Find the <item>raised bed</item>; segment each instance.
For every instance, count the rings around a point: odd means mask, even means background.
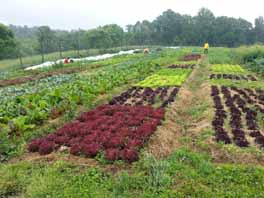
[[[264,94],[263,90],[244,89],[234,88],[236,87],[230,88],[223,86],[220,88],[216,86],[212,86],[211,93],[214,102],[215,116],[212,125],[215,131],[216,141],[221,142],[228,144],[233,143],[240,147],[247,147],[254,144],[264,147],[264,136],[259,125],[258,114],[264,116]]]
[[[200,59],[201,59],[201,55],[199,54],[188,54],[190,55],[186,55],[183,57],[183,61],[196,61]]]
[[[128,90],[124,92],[120,95],[113,98],[109,103],[111,105],[149,105],[157,107],[161,107],[165,108],[169,104],[173,102],[179,90],[179,87],[169,87],[149,88],[137,87],[133,87]]]
[[[74,155],[78,155],[90,157],[95,157],[100,153],[104,153],[106,159],[111,161],[118,160],[124,160],[130,163],[131,162],[138,160],[138,155],[139,151],[147,142],[156,129],[158,125],[160,125],[165,113],[164,109],[155,109],[149,106],[131,106],[109,105],[102,105],[93,110],[83,113],[77,120],[67,123],[61,128],[54,133],[32,141],[28,146],[28,150],[31,152],[37,152],[42,155],[49,154],[63,146],[69,149],[70,153]]]
[[[212,74],[208,77],[211,79],[222,79],[237,80],[255,81],[257,81],[257,78],[255,76],[251,75],[243,75],[227,74]]]

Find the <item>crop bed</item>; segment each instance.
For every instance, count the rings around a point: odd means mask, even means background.
[[[184,82],[191,72],[193,70],[189,69],[163,69],[153,75],[148,77],[144,80],[137,84],[136,86],[143,87],[149,87],[153,88],[160,87],[177,86],[181,86],[183,82]]]
[[[109,103],[111,105],[153,105],[157,107],[157,106],[165,108],[169,104],[173,102],[174,102],[176,96],[180,88],[176,87],[167,87],[151,88],[133,87],[128,90],[124,92],[120,95],[113,98]]]
[[[196,61],[200,59],[201,59],[201,55],[199,54],[190,54],[188,55],[187,55],[183,57],[183,61]]]
[[[224,142],[225,144],[229,144],[233,142],[240,147],[247,147],[251,145],[257,144],[261,147],[264,147],[264,135],[259,123],[263,123],[264,107],[264,90],[255,89],[257,90],[249,89],[240,89],[235,87],[231,88],[226,87],[222,85],[221,89],[216,86],[212,86],[211,91],[211,95],[213,99],[215,107],[215,116],[212,124],[215,131],[216,141],[220,142]],[[228,132],[230,128],[231,133]]]
[[[155,109],[149,106],[133,106],[107,105],[102,105],[91,111],[83,113],[77,120],[66,124],[55,132],[39,139],[33,140],[28,146],[28,150],[31,152],[38,152],[42,155],[48,154],[58,149],[62,146],[66,146],[70,148],[70,153],[74,155],[81,155],[89,157],[95,157],[100,152],[104,152],[106,159],[112,161],[121,159],[130,162],[136,161],[138,158],[138,150],[143,147],[153,133],[164,118],[165,109]]]
[[[194,69],[195,65],[196,64],[174,64],[169,66],[168,67],[168,68],[173,69]]]
[[[14,78],[15,79],[8,79],[0,80],[0,87],[7,87],[7,86],[23,84],[29,82],[36,81],[41,79],[45,79],[45,78],[54,76],[58,75],[67,74],[71,74],[83,71],[86,68],[77,67],[79,68],[67,68],[62,70],[56,71],[52,71],[44,73],[37,74],[30,76]]]
[[[246,70],[239,65],[232,65],[226,64],[222,64],[220,65],[214,65],[211,67],[211,71],[215,73],[219,73],[226,74],[226,73],[231,74],[236,74],[240,73],[242,74],[246,73]]]
[[[237,80],[255,81],[257,81],[257,78],[255,76],[251,75],[243,75],[227,74],[211,74],[209,78],[212,79],[222,79]]]

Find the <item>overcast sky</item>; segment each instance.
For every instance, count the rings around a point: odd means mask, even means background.
[[[116,23],[124,27],[128,24],[133,24],[140,20],[146,19],[150,21],[154,19],[167,9],[171,9],[182,14],[196,15],[198,11],[201,7],[209,8],[217,16],[223,16],[221,15],[236,17],[236,18],[241,17],[253,23],[255,18],[259,16],[264,16],[264,0],[182,0],[0,0],[1,4],[0,9],[0,22],[5,24],[26,25],[31,26],[48,25],[53,28],[60,29],[75,29],[79,28],[86,29],[93,28],[98,26],[112,23]]]

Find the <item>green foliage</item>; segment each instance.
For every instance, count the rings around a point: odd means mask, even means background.
[[[210,64],[232,64],[233,62],[233,51],[235,50],[228,48],[223,48],[217,47],[219,48],[210,48],[208,56]]]
[[[0,23],[0,60],[5,58],[9,58],[15,55],[16,55],[15,50],[16,50],[16,46],[14,36],[12,32],[9,28],[4,25]]]
[[[137,86],[146,87],[154,87],[173,86],[179,86],[184,82],[191,72],[193,70],[189,69],[164,69],[162,70],[161,70],[155,74],[136,84]]]
[[[210,49],[209,58],[210,63],[213,64],[245,64],[248,70],[261,74],[262,76],[264,72],[264,60],[263,62],[264,54],[264,47],[260,45],[255,45],[251,46],[245,46],[237,48],[232,49],[226,48],[214,48]]]
[[[27,83],[22,84],[18,86],[11,86],[5,87],[0,89],[0,99],[3,100],[8,100],[13,98],[19,96],[40,92],[46,89],[51,89],[68,82],[75,80],[79,78],[79,76],[75,74],[72,74],[68,75],[56,75],[42,79],[33,81],[30,81]]]
[[[254,59],[253,61],[246,63],[246,67],[250,70],[257,73],[261,75],[264,75],[264,58],[256,58],[258,59]]]
[[[99,48],[99,49],[103,48],[107,48],[121,46],[122,44],[123,29],[119,26],[115,24],[110,24],[112,25],[105,25],[105,26],[90,30],[86,33],[87,45],[91,47],[92,48]]]
[[[238,73],[242,74],[246,73],[246,70],[244,69],[239,65],[232,65],[226,64],[223,64],[219,65],[214,65],[211,67],[211,71],[215,73],[221,73],[234,74],[238,74]]]
[[[254,60],[258,58],[263,58],[264,56],[264,47],[261,45],[255,45],[251,46],[245,46],[238,48],[234,51],[234,56],[235,61],[239,63],[244,64],[248,62],[252,62]]]

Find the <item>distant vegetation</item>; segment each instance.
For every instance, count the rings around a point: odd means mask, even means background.
[[[86,30],[81,29],[68,31],[60,30],[54,30],[47,26],[36,27],[18,26],[10,25],[8,28],[2,25],[0,27],[0,43],[1,49],[6,49],[1,54],[0,59],[13,58],[20,58],[33,55],[42,54],[42,61],[45,60],[44,54],[58,52],[58,58],[64,57],[63,51],[75,51],[75,56],[81,56],[80,50],[96,49],[104,49],[123,46],[140,45],[166,45],[170,46],[175,45],[193,46],[202,45],[205,41],[209,42],[211,46],[219,46],[234,47],[256,43],[264,43],[264,21],[263,17],[256,18],[254,25],[247,21],[241,18],[237,19],[225,16],[217,17],[208,9],[202,8],[195,17],[188,15],[182,15],[171,10],[167,10],[151,22],[146,20],[137,23],[133,25],[127,25],[126,30],[115,24],[111,24],[100,27],[94,29]]]

